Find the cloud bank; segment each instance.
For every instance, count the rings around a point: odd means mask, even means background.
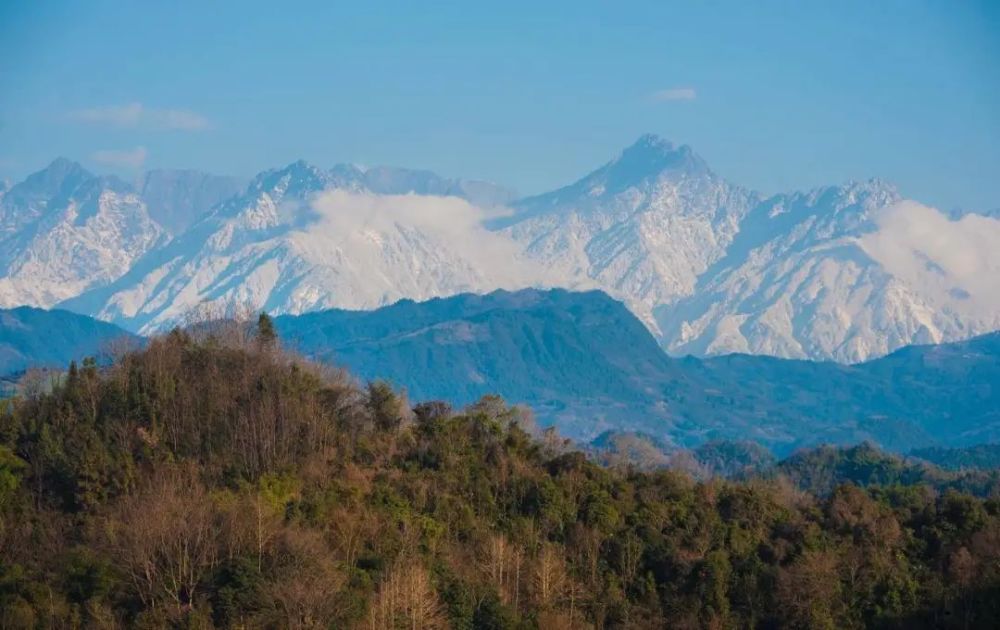
[[[483,287],[493,283],[495,287],[514,288],[552,284],[558,279],[542,266],[525,258],[519,247],[505,236],[486,229],[483,222],[493,214],[458,197],[415,195],[383,195],[359,194],[337,190],[324,193],[314,199],[311,206],[318,224],[301,233],[302,238],[318,235],[337,241],[339,245],[354,252],[381,250],[377,258],[382,258],[385,235],[398,235],[403,243],[413,236],[413,246],[418,247],[425,243],[434,243],[445,248],[440,251],[442,258],[466,267],[465,272],[485,280]]]
[[[186,131],[196,131],[205,129],[210,126],[208,119],[193,111],[181,109],[165,109],[149,108],[137,102],[123,105],[78,110],[70,113],[69,118],[74,121],[87,124],[104,125],[125,128],[143,127],[147,128]]]
[[[940,304],[946,304],[961,312],[978,311],[1000,313],[1000,252],[995,248],[1000,239],[1000,220],[970,213],[955,221],[937,210],[912,201],[904,201],[881,210],[874,216],[879,230],[861,237],[860,246],[889,272],[934,298]]]

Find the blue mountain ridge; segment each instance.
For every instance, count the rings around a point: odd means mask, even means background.
[[[70,361],[90,356],[98,357],[106,353],[111,343],[121,340],[131,343],[139,343],[140,338],[114,325],[86,316],[63,310],[50,310],[24,306],[11,309],[0,309],[0,376],[7,376],[31,367],[64,369]]]
[[[274,318],[283,346],[316,360],[345,367],[362,380],[383,379],[406,390],[411,401],[444,400],[461,407],[489,393],[531,407],[542,425],[555,425],[567,436],[586,442],[605,432],[632,431],[654,436],[663,444],[690,447],[717,440],[751,440],[781,455],[818,443],[852,444],[868,440],[897,453],[926,447],[963,447],[1000,441],[1000,407],[996,395],[1000,376],[1000,333],[937,346],[911,346],[871,362],[853,365],[736,355],[705,359],[668,357],[643,325],[624,306],[600,291],[530,290],[498,291],[486,295],[466,294],[420,302],[406,300],[372,311],[331,310]],[[71,360],[101,353],[113,339],[138,339],[118,327],[73,313],[22,307],[0,311],[0,376],[36,366],[64,366]]]
[[[323,362],[343,365],[363,379],[382,378],[406,389],[413,400],[440,399],[463,405],[489,392],[531,407],[543,424],[557,424],[562,432],[577,439],[590,439],[607,430],[641,431],[684,447],[719,439],[754,440],[783,455],[799,447],[822,443],[847,444],[870,440],[896,452],[930,445],[961,446],[1000,440],[1000,410],[996,392],[1000,377],[1000,332],[952,344],[909,347],[868,363],[847,365],[735,354],[707,359],[669,357],[625,306],[599,291],[585,292],[523,290],[479,295],[466,294],[419,303],[405,300],[371,312],[334,310],[276,318],[278,331],[287,346]]]

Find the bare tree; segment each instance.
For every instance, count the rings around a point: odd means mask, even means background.
[[[278,615],[274,621],[278,627],[303,629],[329,627],[336,613],[336,594],[344,588],[346,577],[334,564],[329,547],[318,532],[290,526],[282,530],[274,545],[274,576],[266,588],[267,597],[274,602]]]
[[[394,630],[398,628],[407,628],[411,630],[431,630],[447,627],[447,619],[438,595],[431,582],[430,575],[423,566],[414,562],[397,566],[380,586],[377,594],[370,606],[367,625],[372,630]]]
[[[142,602],[148,606],[167,604],[176,613],[182,613],[194,608],[200,586],[219,561],[225,538],[222,514],[194,475],[186,471],[171,471],[158,476],[151,485],[121,500],[117,510],[109,521],[105,537],[108,550],[125,572]]]

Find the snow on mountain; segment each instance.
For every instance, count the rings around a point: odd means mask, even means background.
[[[324,170],[300,162],[258,175],[245,190],[217,204],[226,187],[201,174],[150,174],[142,187],[150,206],[163,221],[196,222],[167,244],[139,194],[115,179],[95,178],[71,162],[60,161],[9,190],[0,202],[0,304],[50,304],[65,299],[62,306],[146,332],[181,322],[195,309],[223,310],[236,305],[294,314],[327,307],[372,308],[403,298],[421,299],[452,294],[532,287],[600,288],[626,303],[670,353],[702,356],[736,352],[855,362],[885,354],[905,344],[956,340],[1000,328],[999,220],[978,213],[953,217],[903,200],[893,187],[876,180],[766,198],[718,177],[693,150],[647,134],[608,163],[567,187],[509,204],[512,193],[488,182],[443,178],[427,171],[343,164]]]
[[[277,313],[298,313],[327,307],[373,308],[405,297],[419,299],[462,292],[534,286],[549,274],[523,257],[514,243],[482,227],[484,212],[460,198],[410,195],[376,195],[367,190],[361,169],[341,166],[327,172],[300,161],[283,169],[269,171],[256,177],[244,194],[230,199],[180,237],[143,258],[119,281],[66,302],[63,306],[147,332],[175,323],[202,307],[224,310],[236,304]]]
[[[163,241],[165,232],[149,216],[138,194],[122,181],[112,177],[95,177],[73,162],[59,158],[48,167],[11,188],[0,201],[0,307],[26,305],[47,307],[91,288],[112,281],[125,273],[136,259]]]
[[[1000,328],[1000,300],[995,283],[1000,264],[994,252],[1000,243],[1000,222],[981,217],[952,221],[934,209],[902,201],[895,190],[884,182],[875,181],[775,197],[759,205],[745,220],[727,255],[705,272],[692,295],[655,311],[666,348],[676,354],[714,355],[736,352],[851,362],[882,356],[903,345],[957,340]],[[978,235],[964,225],[974,223],[982,230]]]
[[[150,217],[174,235],[179,235],[217,204],[241,192],[247,181],[237,177],[219,176],[195,170],[153,170],[144,174],[137,186],[142,199],[146,204]]]
[[[516,203],[517,213],[492,225],[521,244],[530,256],[570,277],[579,272],[625,303],[646,323],[670,353],[704,356],[736,352],[851,362],[883,355],[903,345],[956,340],[1000,328],[1000,292],[997,288],[1000,242],[993,220],[977,215],[962,219],[980,230],[955,229],[956,222],[933,209],[923,208],[921,221],[935,226],[934,235],[951,234],[947,247],[925,247],[923,243],[899,244],[900,234],[914,236],[915,214],[897,211],[902,198],[890,185],[877,181],[764,198],[719,179],[687,146],[678,147],[652,136],[644,136],[616,159],[569,187]],[[955,255],[976,258],[949,265],[947,258]]]
[[[10,188],[4,195],[0,209],[0,239],[8,238],[36,220],[46,212],[50,203],[57,203],[68,196],[85,181],[93,179],[93,175],[83,169],[79,164],[63,158],[57,158],[46,168],[29,176],[25,181]]]
[[[759,201],[755,194],[721,180],[688,146],[678,146],[647,134],[612,161],[570,186],[516,203],[516,214],[494,222],[491,226],[517,241],[530,256],[567,277],[585,276],[625,303],[655,332],[659,331],[652,310],[691,293],[700,275],[715,261],[723,256],[738,230],[743,216]]]

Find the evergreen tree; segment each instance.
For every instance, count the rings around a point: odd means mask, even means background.
[[[270,350],[276,346],[277,342],[277,333],[272,319],[266,312],[261,312],[258,318],[257,325],[257,335],[256,337],[258,345],[261,349]]]

